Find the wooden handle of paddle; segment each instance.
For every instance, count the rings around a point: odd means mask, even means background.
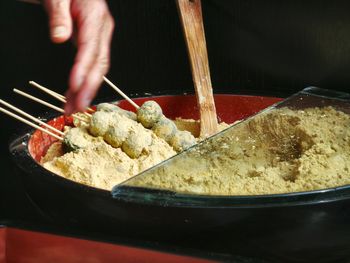
[[[197,100],[200,112],[200,136],[207,137],[214,134],[218,131],[216,110],[214,100],[211,82],[206,44],[202,14],[201,0],[176,0],[181,20],[189,54],[193,78]]]

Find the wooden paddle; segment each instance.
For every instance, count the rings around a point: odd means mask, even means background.
[[[197,100],[200,112],[200,136],[207,137],[214,134],[218,131],[216,110],[214,100],[211,81],[206,44],[202,14],[201,4],[201,0],[176,0],[180,17],[182,24],[189,54],[193,78]]]

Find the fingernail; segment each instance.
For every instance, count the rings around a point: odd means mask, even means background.
[[[65,37],[67,33],[66,27],[64,26],[56,26],[58,27],[54,27],[52,31],[52,36],[56,38]]]

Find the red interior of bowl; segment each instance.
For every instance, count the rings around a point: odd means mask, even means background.
[[[227,123],[233,123],[234,121],[244,119],[251,115],[256,113],[265,108],[281,100],[280,98],[270,97],[223,94],[214,95],[219,122],[223,121]],[[147,100],[155,100],[162,108],[165,116],[172,119],[179,117],[190,119],[199,119],[199,114],[196,101],[196,97],[193,95],[168,95],[162,96],[132,99],[139,105],[142,105],[143,102]],[[28,145],[30,154],[36,161],[40,161],[41,157],[45,154],[50,145],[58,140],[38,130],[36,130],[31,137]],[[51,125],[60,130],[63,130],[64,125],[72,125],[72,118],[61,116],[47,122]],[[122,108],[127,110],[136,111],[126,100],[121,100],[118,105]]]

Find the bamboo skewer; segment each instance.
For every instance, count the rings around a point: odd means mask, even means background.
[[[34,81],[29,81],[29,84],[39,89],[52,96],[60,101],[64,103],[66,103],[66,97],[41,85],[37,83]],[[125,99],[133,106],[137,109],[141,108],[133,101],[122,91],[108,79],[104,76],[103,78],[106,83],[110,85],[113,89]],[[88,107],[87,110],[94,112],[95,110],[91,109],[93,108]],[[93,116],[87,112],[83,113],[90,117]]]
[[[21,91],[17,89],[13,89],[14,92],[28,98],[32,100],[48,107],[57,111],[61,113],[64,113],[64,110],[50,103],[46,102],[31,95],[25,92]],[[86,120],[85,120],[79,116],[78,116],[74,114],[73,113],[73,117],[79,119],[81,121],[86,122]]]
[[[0,103],[15,111],[32,120],[44,126],[49,129],[50,129],[55,132],[63,136],[64,136],[64,133],[61,131],[53,127],[33,116],[16,107],[0,99]]]
[[[141,108],[133,101],[123,92],[117,87],[109,80],[104,76],[103,78],[106,83],[108,84],[116,91],[125,99],[132,105],[137,109]]]
[[[66,97],[41,85],[37,83],[34,81],[29,81],[29,84],[40,89],[41,90],[54,97],[60,101],[64,103],[66,103]],[[122,91],[117,87],[109,80],[104,76],[103,78],[105,82],[111,86],[112,88],[132,105],[137,109],[140,107],[134,102]],[[92,108],[88,107],[87,109],[94,112],[94,111]],[[91,117],[91,114],[87,113],[84,113],[88,116]]]
[[[0,106],[0,111],[22,122],[30,126],[50,135],[55,138],[61,141],[63,141],[63,138],[41,127],[13,113],[1,107]]]
[[[21,91],[17,89],[13,89],[14,92],[28,98],[41,104],[51,108],[59,112],[64,113],[64,110],[50,103],[46,102],[31,95],[25,92]]]
[[[49,94],[50,95],[51,95],[61,101],[61,102],[66,103],[66,100],[65,96],[62,95],[41,85],[37,83],[34,81],[29,81],[29,84]]]
[[[29,84],[39,89],[52,96],[60,101],[64,103],[67,103],[66,97],[60,94],[45,87],[39,84],[34,81],[29,81]],[[94,110],[92,108],[88,107],[87,110],[94,112]],[[90,117],[93,116],[87,112],[83,114],[85,114]]]
[[[85,120],[79,116],[75,114],[72,115],[72,116],[77,119],[83,122],[86,122],[86,120]]]
[[[89,113],[85,112],[83,114],[89,117],[91,117],[93,116]]]

